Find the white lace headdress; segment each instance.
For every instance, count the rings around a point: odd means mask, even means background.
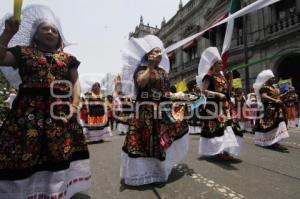
[[[134,78],[133,76],[137,68],[142,62],[143,57],[148,53],[155,48],[160,48],[163,53],[161,63],[160,61],[159,67],[163,69],[168,73],[169,72],[170,64],[169,60],[162,41],[157,37],[153,35],[148,35],[142,38],[132,38],[128,40],[122,52],[122,61],[123,63],[121,79],[122,81],[122,92],[126,95],[130,95],[135,97]]]
[[[260,90],[265,83],[270,79],[274,77],[274,75],[272,71],[273,70],[267,69],[269,70],[264,70],[258,74],[257,78],[254,84],[253,83],[253,87],[257,98],[257,100],[260,104],[261,102]]]
[[[202,90],[203,83],[203,79],[208,73],[210,69],[217,61],[221,61],[222,60],[219,52],[217,48],[215,47],[210,47],[203,51],[198,68],[198,76],[196,76],[197,85],[198,85],[201,90]]]
[[[85,93],[91,91],[91,89],[94,83],[98,82],[100,85],[102,90],[104,89],[103,80],[105,79],[105,75],[100,73],[99,74],[95,73],[88,73],[84,74],[80,74],[79,76],[79,79],[81,87],[81,93]]]
[[[65,38],[63,34],[59,19],[55,15],[51,9],[45,6],[41,5],[30,5],[22,10],[21,17],[21,22],[19,30],[9,42],[8,47],[13,47],[17,45],[22,46],[30,46],[33,37],[38,28],[41,23],[48,22],[52,24],[56,27],[59,32],[60,36],[62,40],[62,48],[66,46],[70,45]],[[0,69],[5,76],[8,81],[17,89],[21,82],[21,80],[17,69],[14,69],[10,67],[1,67]],[[8,14],[0,20],[0,34],[2,34],[5,28],[5,20],[12,16],[11,14]]]

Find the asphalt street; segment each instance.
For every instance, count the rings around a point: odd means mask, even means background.
[[[89,192],[76,195],[75,199],[129,199],[133,198],[142,199],[196,199],[200,198],[215,199],[229,198],[234,199],[246,198],[253,199],[300,199],[300,130],[294,129],[290,129],[290,138],[280,142],[290,150],[286,153],[280,152],[255,146],[252,134],[246,134],[244,140],[241,156],[233,162],[225,162],[215,158],[206,158],[198,156],[198,149],[199,135],[190,135],[190,146],[189,153],[181,163],[175,166],[166,184],[156,185],[150,185],[138,187],[131,187],[126,185],[121,181],[119,173],[120,165],[120,155],[124,137],[115,134],[111,137],[106,138],[105,142],[89,145],[91,157],[91,162],[93,181],[92,187]]]

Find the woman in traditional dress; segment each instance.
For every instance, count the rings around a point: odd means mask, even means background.
[[[107,110],[108,122],[110,127],[111,133],[114,129],[114,124],[113,109],[113,97],[112,95],[108,95],[106,98],[107,105],[106,103]],[[112,137],[112,134],[111,135]]]
[[[104,137],[111,133],[108,122],[108,118],[106,112],[106,106],[104,93],[102,92],[101,87],[99,82],[95,82],[92,86],[91,91],[86,93],[85,96],[85,100],[86,100],[85,104],[87,104],[87,124],[85,124],[85,129],[84,127],[86,140],[89,142],[99,142],[103,141]]]
[[[85,95],[83,94],[81,94],[80,99],[80,107],[81,105],[80,112],[80,123],[83,128],[86,123],[87,125],[88,112],[88,108],[86,102]]]
[[[247,117],[247,113],[246,99],[243,92],[242,87],[234,87],[237,85],[233,85],[234,94],[232,98],[233,98],[232,109],[232,116],[235,121],[239,123],[241,129],[252,133],[251,122]]]
[[[257,117],[257,108],[258,110],[257,98],[253,88],[252,87],[252,91],[247,95],[246,106],[245,116],[250,123],[250,131],[253,135],[254,133],[254,131],[253,131]]]
[[[167,181],[173,166],[181,160],[187,152],[188,148],[188,126],[186,121],[176,121],[172,115],[170,100],[170,86],[168,77],[169,63],[166,53],[162,53],[164,49],[163,45],[159,38],[152,35],[147,36],[139,39],[133,38],[129,40],[123,54],[123,59],[124,63],[122,80],[134,82],[135,108],[135,113],[134,117],[130,122],[129,127],[122,150],[121,165],[121,176],[124,180],[125,184],[136,186],[153,183],[161,183]],[[160,112],[162,107],[168,110]]]
[[[256,122],[255,129],[255,144],[261,146],[281,150],[288,150],[278,143],[283,139],[289,137],[288,131],[286,123],[287,119],[286,116],[286,112],[284,104],[281,99],[284,96],[280,94],[280,90],[272,85],[275,83],[275,78],[273,72],[270,70],[263,70],[257,77],[256,81],[253,86],[257,97],[258,105],[263,107],[263,113]]]
[[[198,70],[197,83],[201,90],[207,98],[207,103],[201,114],[201,118],[203,121],[203,125],[199,145],[199,153],[205,156],[214,156],[216,155],[222,159],[227,160],[231,160],[234,158],[230,155],[239,155],[243,135],[243,131],[239,127],[238,123],[233,121],[231,117],[230,102],[230,84],[224,76],[221,70],[222,64],[221,57],[216,47],[209,47],[202,54]]]
[[[117,97],[116,102],[118,107],[116,110],[116,128],[119,134],[120,135],[124,135],[127,133],[129,126],[129,122],[132,117],[133,109],[133,102],[131,97],[129,96],[123,96],[121,95]]]
[[[114,82],[115,84],[114,93],[113,110],[113,114],[116,124],[116,131],[117,131],[119,135],[125,135],[128,130],[129,122],[132,112],[132,100],[130,96],[124,96],[122,90],[122,85],[121,76],[119,75],[115,78]]]
[[[192,111],[192,114],[188,121],[189,127],[189,134],[200,134],[202,130],[201,128],[202,124],[201,120],[199,119],[199,115],[201,108],[204,108],[201,106]],[[198,96],[200,93],[199,89],[197,88],[197,84],[195,79],[194,81],[190,82],[189,82],[188,86],[189,94],[196,96]]]
[[[282,98],[284,99],[282,99],[287,109],[288,127],[289,128],[295,128],[297,124],[297,114],[296,107],[297,95],[295,91],[294,87],[290,86],[288,92],[289,93]]]
[[[0,130],[0,198],[7,199],[56,198],[68,199],[78,192],[87,190],[91,184],[91,176],[89,162],[89,152],[83,134],[83,130],[77,120],[77,115],[80,98],[80,87],[77,69],[80,63],[75,57],[62,51],[63,47],[67,44],[63,36],[59,22],[51,10],[43,6],[30,6],[23,10],[21,24],[12,18],[5,19],[0,28],[3,32],[0,37],[0,66],[12,66],[19,71],[21,81],[18,94],[13,103],[12,108]]]

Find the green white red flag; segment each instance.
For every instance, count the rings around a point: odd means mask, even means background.
[[[234,19],[232,19],[228,21],[227,24],[226,32],[223,45],[222,54],[221,54],[223,62],[223,70],[227,68],[228,66],[228,52],[230,48],[232,39],[232,37],[234,29]],[[229,18],[231,15],[239,10],[240,10],[241,6],[241,0],[231,0],[230,8],[229,11],[229,16],[228,14]]]
[[[226,18],[215,24],[202,31],[177,42],[168,47],[164,52],[169,53],[195,39],[201,36],[206,32],[211,29],[225,23],[227,23],[231,20],[233,20],[240,17],[258,10],[266,7],[280,1],[281,0],[258,0],[254,2],[232,14]]]

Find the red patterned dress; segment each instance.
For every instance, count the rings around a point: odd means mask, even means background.
[[[215,96],[207,96],[207,103],[204,109],[202,110],[201,115],[203,121],[203,125],[199,145],[199,153],[206,156],[210,156],[220,154],[224,152],[228,152],[235,155],[239,155],[240,149],[240,144],[242,140],[243,134],[244,131],[240,129],[239,124],[232,118],[231,111],[229,91],[229,84],[226,79],[221,73],[217,75],[206,75],[203,81],[208,80],[209,82],[208,90],[211,91],[221,93],[225,95],[227,99],[221,100]]]
[[[239,123],[241,129],[245,130],[246,131],[252,132],[252,129],[250,120],[249,120],[247,115],[249,112],[246,105],[246,99],[244,95],[235,93],[235,94],[233,97],[232,108],[231,106],[232,117],[235,121],[235,122]]]
[[[105,97],[101,94],[96,94],[92,92],[89,92],[85,94],[85,98],[87,102],[88,111],[87,114],[87,122],[84,126],[85,136],[87,141],[90,142],[95,142],[102,141],[106,135],[108,135],[110,132],[107,115],[105,108],[106,104],[105,103]]]
[[[54,197],[67,198],[73,194],[88,188],[90,183],[89,152],[83,134],[82,128],[77,121],[76,115],[71,116],[68,122],[64,123],[60,118],[69,115],[69,108],[68,104],[71,103],[70,86],[69,82],[70,78],[69,73],[72,68],[77,68],[80,63],[76,58],[64,52],[46,53],[30,47],[22,47],[18,46],[8,50],[13,54],[16,59],[22,83],[19,88],[19,92],[13,103],[12,108],[2,126],[0,132],[0,190],[5,190],[9,193],[15,193],[14,198],[34,198],[38,196],[50,198]],[[0,198],[3,198],[1,194],[7,193],[0,193]]]
[[[284,106],[278,105],[268,100],[261,99],[264,107],[263,115],[264,116],[257,120],[254,128],[255,132],[255,144],[262,146],[270,146],[276,143],[285,138],[289,137],[288,130],[286,125],[287,119],[286,111]],[[272,86],[264,85],[260,90],[260,94],[265,93],[269,96],[275,99],[280,99],[280,90]]]
[[[287,111],[288,127],[296,127],[297,123],[296,118],[297,120],[297,115],[296,106],[297,96],[295,92],[291,92],[287,94],[288,95],[284,97],[283,102],[285,103]]]
[[[126,136],[123,148],[121,171],[121,177],[124,178],[126,184],[133,185],[138,185],[147,184],[155,182],[163,182],[167,180],[173,165],[183,157],[179,154],[187,152],[187,142],[180,142],[183,138],[188,139],[188,126],[187,121],[183,120],[182,122],[175,120],[172,114],[170,100],[167,96],[169,92],[169,80],[166,72],[162,69],[158,68],[155,73],[152,73],[148,85],[142,89],[137,89],[137,97],[134,106],[136,108],[134,117],[129,123],[129,129]],[[134,79],[136,80],[138,75],[146,69],[146,66],[140,66],[135,74]],[[162,111],[160,116],[160,111],[157,111],[163,103],[166,103],[168,107],[168,111]],[[175,153],[174,151],[174,147],[178,147]]]

